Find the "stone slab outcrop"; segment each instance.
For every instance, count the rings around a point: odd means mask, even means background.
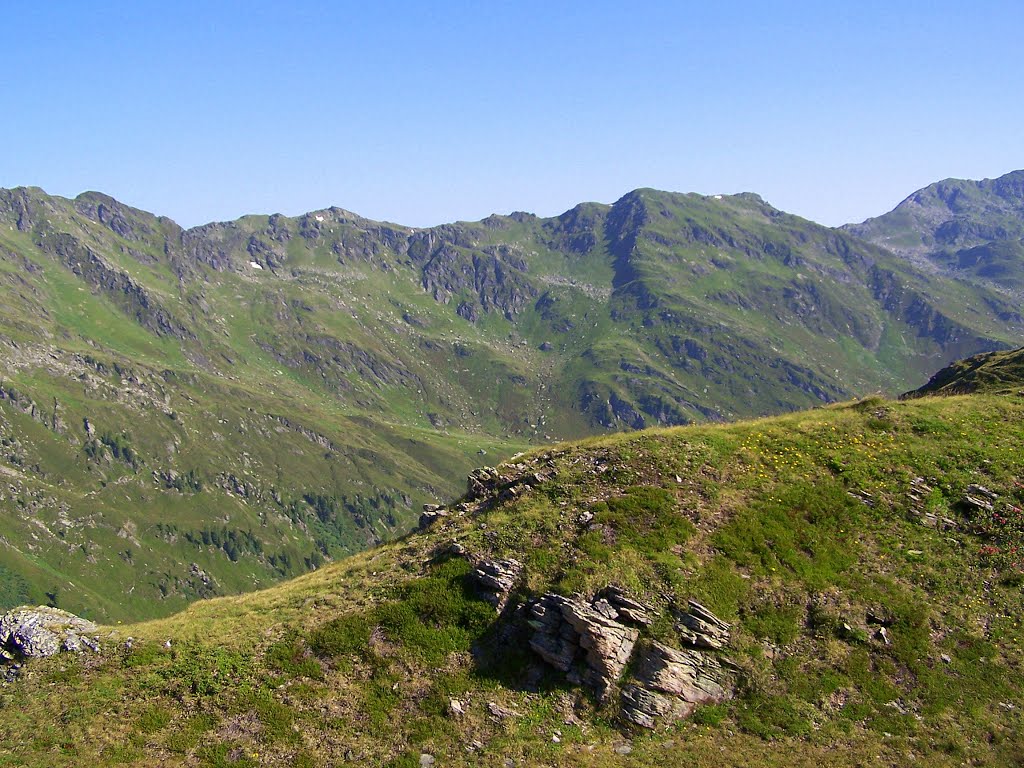
[[[48,657],[63,651],[81,652],[87,649],[98,650],[98,643],[95,637],[98,628],[95,624],[63,610],[46,606],[17,608],[0,616],[0,661],[12,662],[35,657]]]
[[[654,622],[657,611],[626,594],[620,587],[609,586],[589,600],[548,593],[528,606],[531,649],[550,666],[565,673],[569,682],[588,686],[596,692],[599,701],[607,701],[632,662],[634,671],[621,686],[621,716],[629,724],[652,729],[662,720],[672,721],[689,716],[698,705],[724,701],[732,696],[734,666],[719,655],[729,642],[729,626],[701,604],[691,600],[686,611],[676,612],[675,629],[684,648],[679,649],[654,641],[640,642],[641,631]]]
[[[689,716],[697,705],[715,703],[731,698],[731,687],[729,671],[715,656],[701,651],[688,649],[678,650],[654,641],[638,654],[639,659],[635,676],[636,682],[624,688],[622,695],[622,715],[628,721],[645,728],[654,728],[660,718],[680,719]]]
[[[552,666],[566,673],[570,682],[583,683],[593,688],[600,698],[604,698],[621,675],[630,658],[640,631],[619,621],[620,616],[611,603],[603,598],[597,598],[589,603],[584,600],[548,593],[530,607],[530,625],[534,631],[530,639],[530,648]]]
[[[500,612],[504,609],[512,591],[519,581],[523,571],[523,565],[517,560],[511,558],[502,560],[478,560],[474,566],[472,576],[480,594]]]
[[[715,650],[722,650],[728,644],[730,626],[715,615],[701,604],[691,599],[688,603],[688,611],[680,615],[676,627],[682,641],[694,647]]]

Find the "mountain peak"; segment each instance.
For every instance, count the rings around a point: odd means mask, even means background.
[[[860,223],[846,225],[843,229],[925,267],[979,282],[984,285],[1019,295],[1024,291],[1024,170],[1016,170],[994,179],[976,181],[950,178],[934,183],[911,194],[889,213]]]

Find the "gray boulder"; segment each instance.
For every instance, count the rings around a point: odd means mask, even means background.
[[[608,601],[598,598],[593,603],[548,593],[530,607],[530,624],[534,631],[530,639],[530,648],[553,667],[570,674],[569,681],[580,681],[592,687],[600,698],[604,698],[623,672],[640,632],[618,621],[618,614]]]
[[[87,649],[98,650],[99,646],[95,636],[98,628],[95,624],[61,609],[46,606],[18,608],[0,616],[0,660],[15,661],[27,658],[52,656],[62,651],[81,652]]]

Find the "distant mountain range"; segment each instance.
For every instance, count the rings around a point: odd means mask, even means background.
[[[261,215],[189,229],[90,191],[68,201],[29,187],[0,191],[0,579],[0,604],[45,600],[106,620],[167,614],[198,597],[242,591],[306,570],[409,529],[422,502],[454,496],[467,469],[536,444],[609,431],[779,413],[876,391],[903,392],[955,358],[1024,344],[1020,300],[1024,198],[1020,171],[993,182],[944,182],[917,193],[888,215],[836,231],[777,210],[753,194],[719,197],[636,189],[611,205],[585,203],[548,220],[524,213],[420,229],[372,221],[335,207],[293,218]]]
[[[1024,171],[1016,171],[993,180],[976,181],[949,179],[931,185],[914,193],[888,214],[854,225],[847,225],[844,229],[927,268],[934,268],[946,275],[1011,293],[1019,298],[1024,290]]]

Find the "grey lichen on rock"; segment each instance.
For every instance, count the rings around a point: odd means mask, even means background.
[[[96,634],[98,627],[94,623],[63,610],[48,606],[20,607],[0,616],[0,661],[14,662],[28,658],[52,656],[62,651],[81,652],[87,649],[98,650],[99,646]]]

